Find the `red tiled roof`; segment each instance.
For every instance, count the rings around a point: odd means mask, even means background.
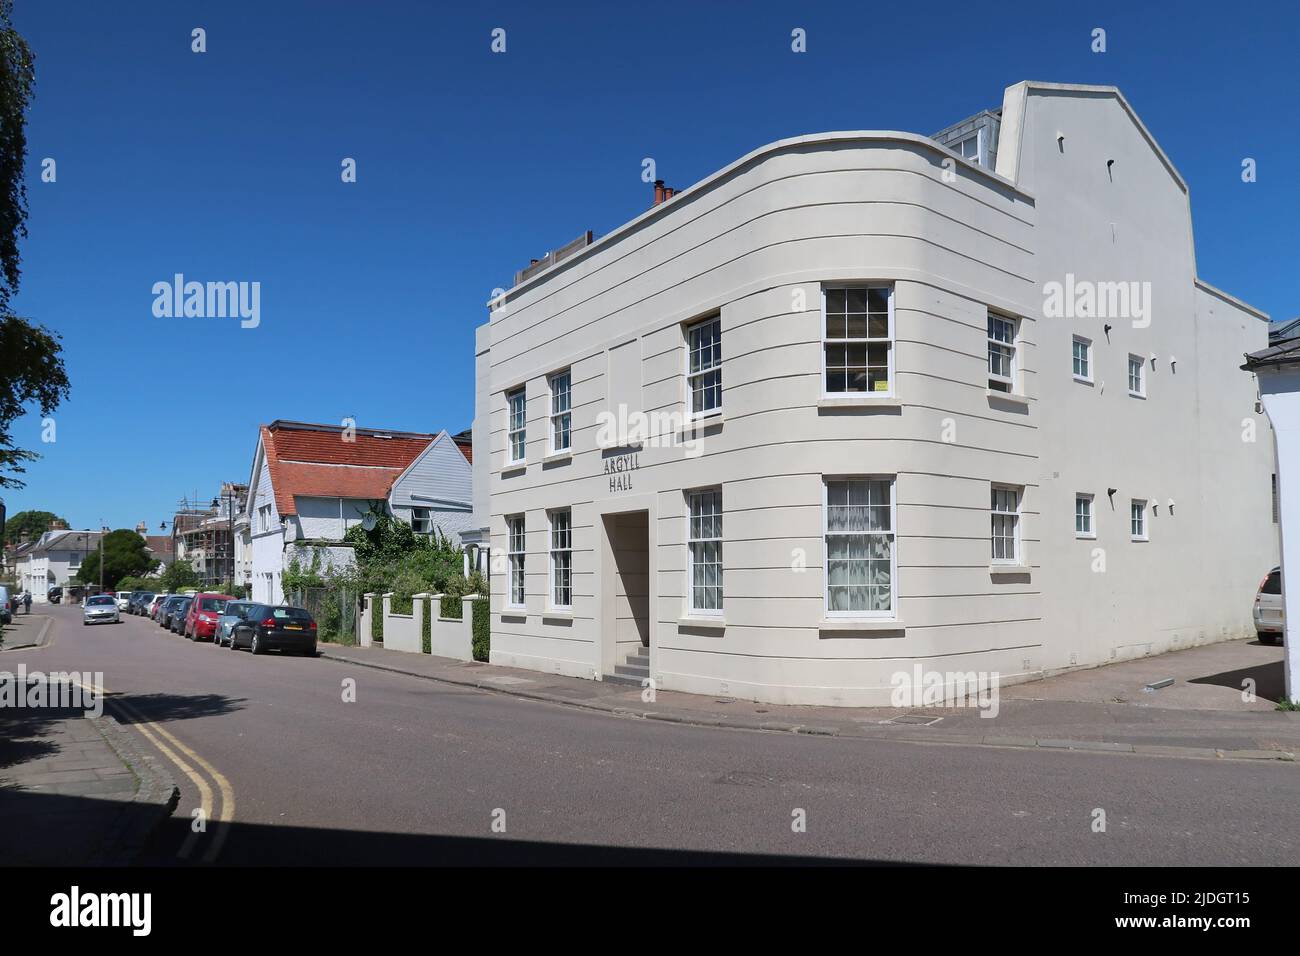
[[[296,425],[282,428],[275,423],[260,429],[279,515],[296,515],[295,496],[339,497],[365,499],[385,499],[393,482],[424,450],[436,436],[422,433],[393,433],[391,437],[379,438],[374,430],[357,431],[353,440],[344,442],[341,429],[335,426]]]

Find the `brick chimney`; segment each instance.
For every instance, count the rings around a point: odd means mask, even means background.
[[[663,180],[656,180],[654,183],[654,198],[653,205],[657,206],[661,204],[665,201],[665,185]]]

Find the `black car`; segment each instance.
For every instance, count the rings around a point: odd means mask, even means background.
[[[171,621],[171,617],[177,606],[185,598],[182,596],[173,596],[166,599],[160,607],[155,619],[159,625],[164,628],[169,628]]]
[[[232,629],[230,647],[236,649],[247,646],[253,654],[261,654],[268,650],[294,651],[307,656],[315,656],[317,643],[317,624],[307,610],[295,607],[254,604],[245,610],[243,619],[236,623]]]
[[[60,586],[55,586],[48,589],[47,594],[48,603],[57,604],[61,602],[63,588]]]
[[[167,625],[168,629],[174,633],[182,634],[186,617],[194,598],[187,596],[177,599],[170,610]]]
[[[153,600],[155,596],[155,592],[147,591],[140,591],[135,593],[129,601],[128,606],[128,613],[139,615],[144,614],[146,609]]]

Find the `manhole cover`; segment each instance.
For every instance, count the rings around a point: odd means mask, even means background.
[[[886,721],[884,723],[895,724],[905,724],[932,725],[944,719],[939,716],[934,716],[911,714],[904,714]]]

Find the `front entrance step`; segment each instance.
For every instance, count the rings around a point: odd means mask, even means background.
[[[623,663],[616,665],[613,674],[607,675],[604,679],[641,685],[644,680],[650,676],[649,662],[649,649],[643,646],[627,655]]]

